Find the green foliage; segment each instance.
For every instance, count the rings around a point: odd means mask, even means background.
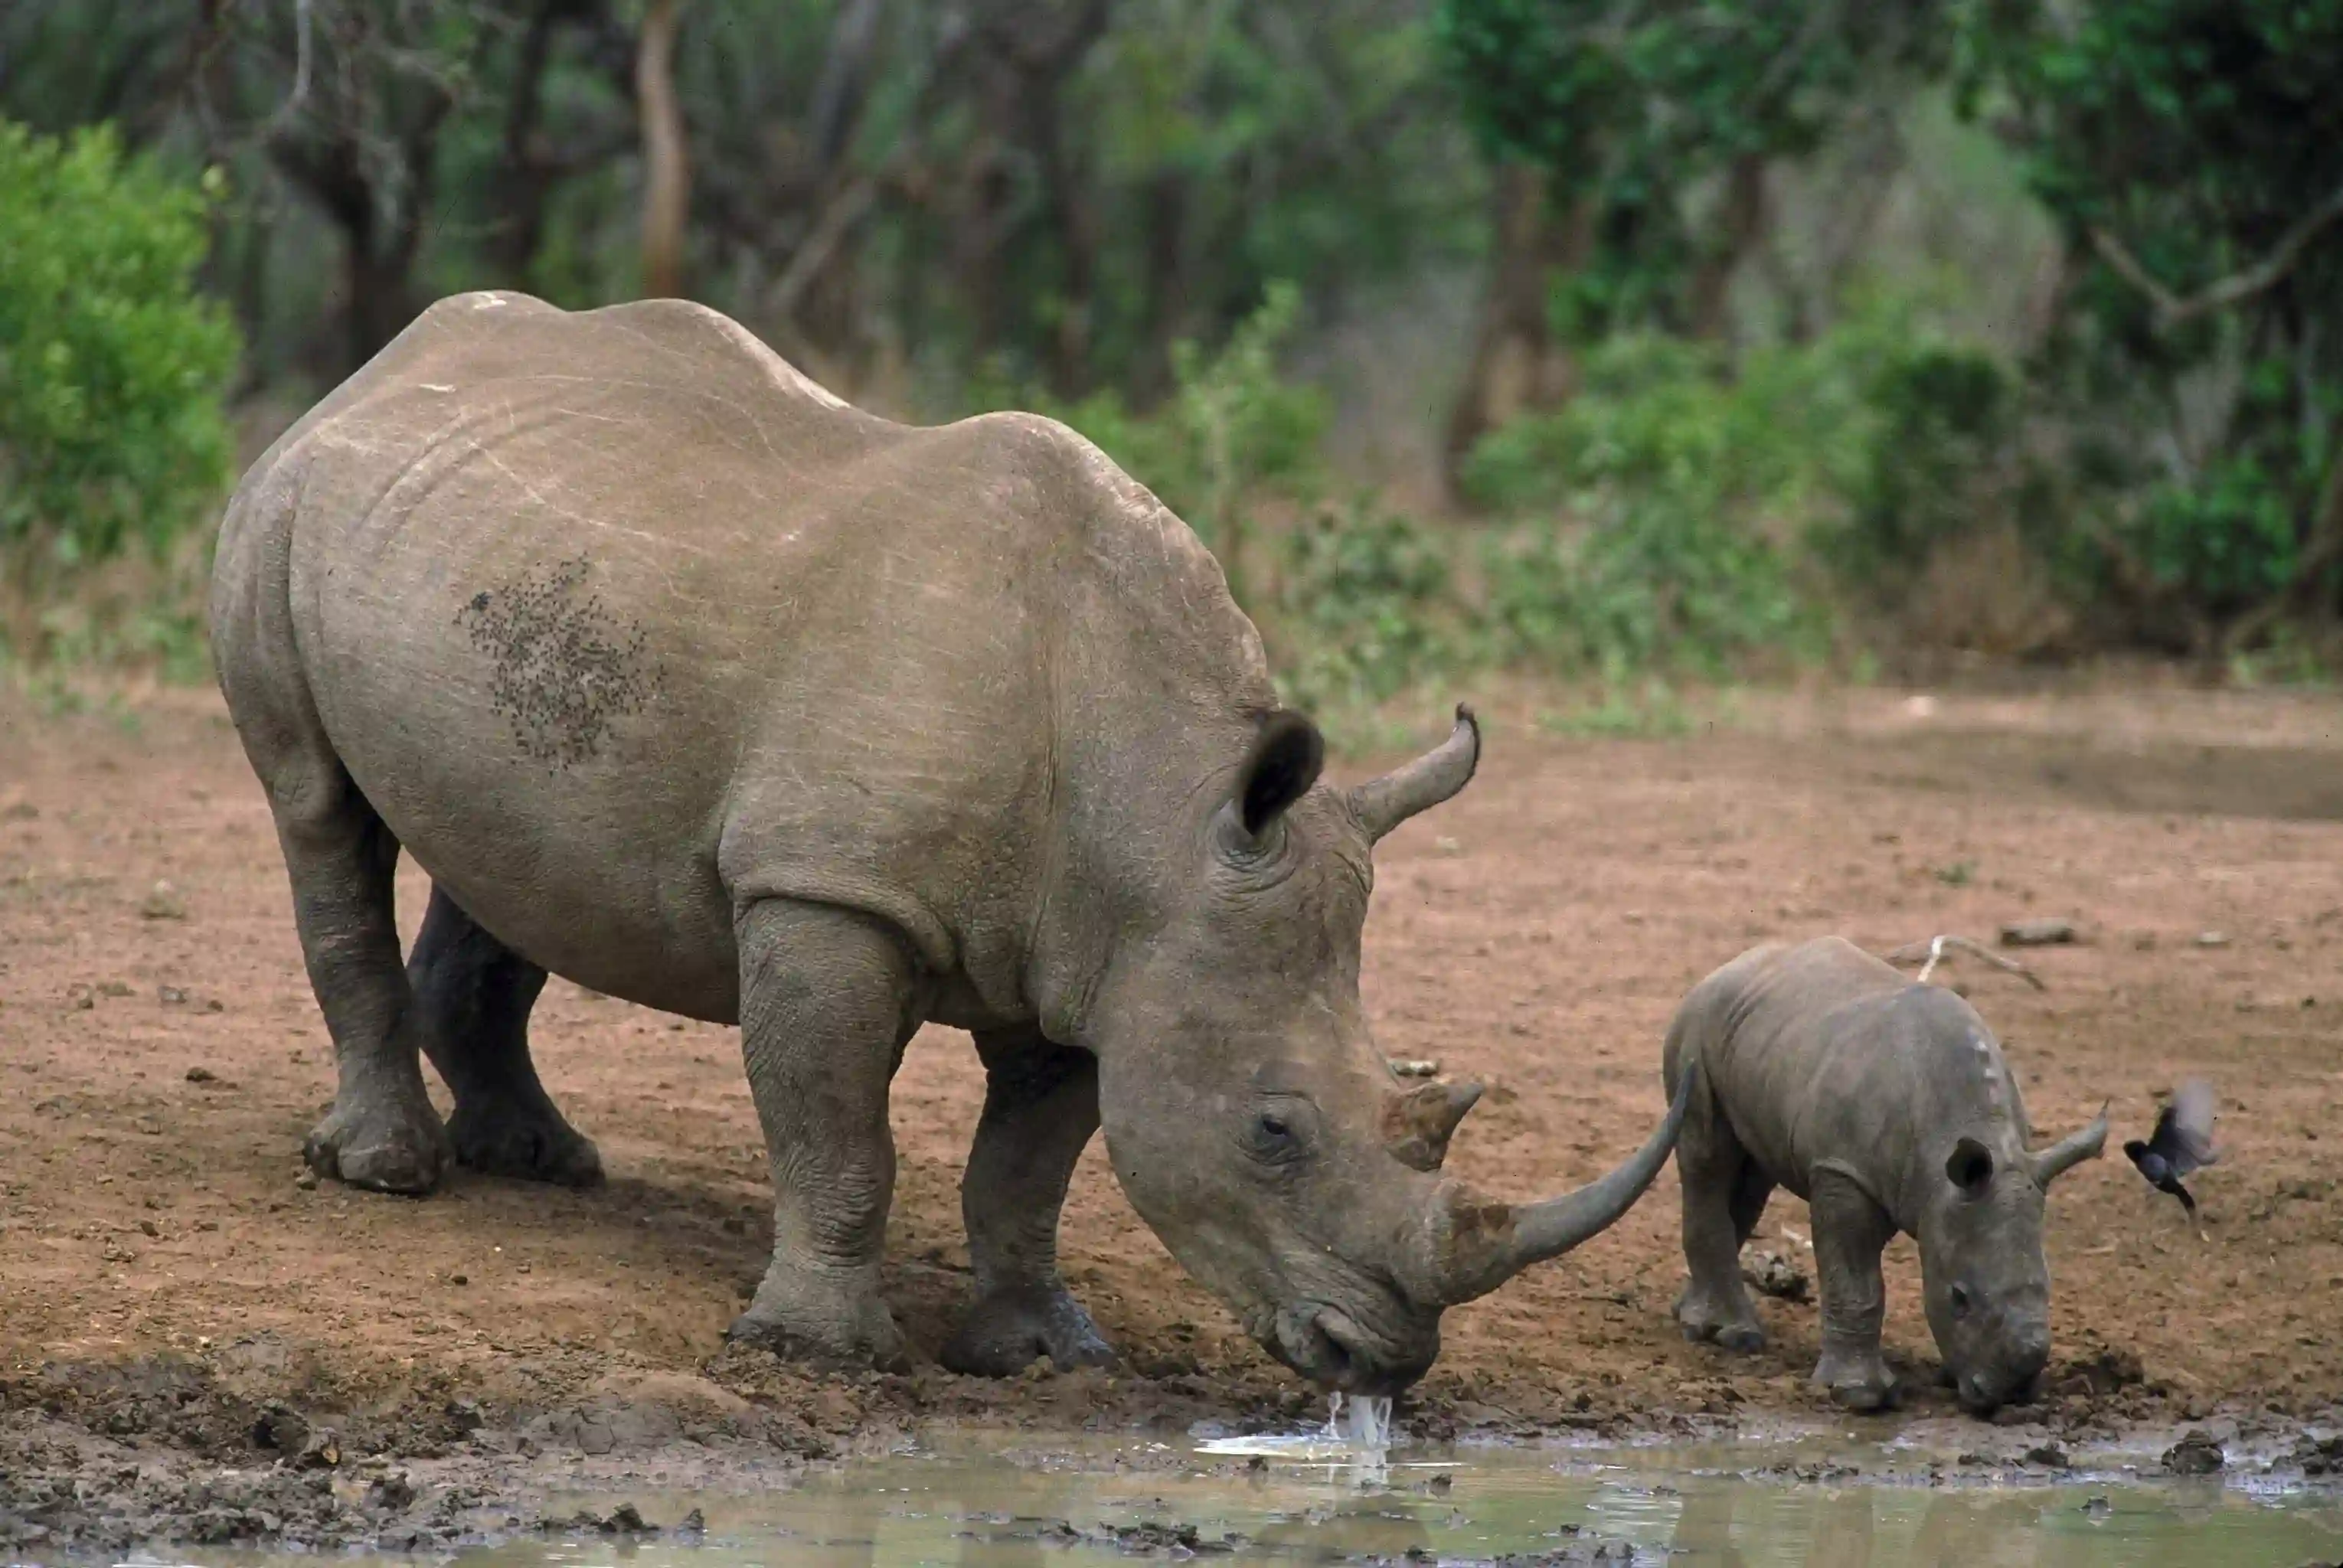
[[[196,297],[193,276],[205,254],[207,193],[175,181],[146,158],[126,158],[111,131],[92,128],[58,141],[0,122],[0,546],[24,576],[106,558],[136,539],[158,549],[205,515],[226,480],[233,450],[220,400],[237,352],[237,337],[224,310]]]
[[[1450,666],[1458,647],[1447,626],[1455,604],[1447,542],[1410,517],[1385,510],[1363,497],[1347,505],[1323,504],[1285,538],[1286,559],[1273,628],[1279,644],[1281,678],[1290,700],[1315,712],[1370,709]]]
[[[1674,739],[1692,733],[1697,722],[1691,708],[1664,679],[1651,675],[1635,685],[1609,684],[1600,702],[1544,716],[1540,727],[1553,733],[1575,738],[1611,739]]]
[[[2066,228],[2084,266],[2036,381],[2046,405],[2077,430],[2077,516],[2091,518],[2104,580],[2173,603],[2197,620],[2253,627],[2282,595],[2306,590],[2330,614],[2343,605],[2331,553],[2321,559],[2309,542],[2342,526],[2329,480],[2343,448],[2343,225],[2331,221],[2343,196],[2343,0],[2104,0],[2073,8],[2038,0],[1997,0],[1976,9],[1963,35],[1964,77],[1972,106],[2016,124],[2031,187]],[[2324,584],[2300,581],[2306,568],[2326,571]],[[2225,283],[2221,298],[2187,303]]]
[[[1844,527],[1825,530],[1842,575],[1876,592],[1907,584],[1938,543],[1977,524],[1982,484],[2007,461],[2017,404],[2015,378],[1995,357],[1976,348],[1922,340],[1903,345],[1872,367],[1862,395],[1872,423],[1866,457]]]
[[[2022,390],[2016,372],[1987,350],[1948,336],[1930,326],[1921,308],[1925,297],[1871,294],[1860,299],[1840,326],[1797,356],[1806,366],[1793,387],[1828,388],[1808,406],[1826,407],[1836,453],[1826,484],[1835,503],[1814,511],[1805,541],[1845,590],[1889,609],[1912,588],[1941,545],[2010,519],[2024,484],[2020,448]]]
[[[1565,328],[1581,337],[1637,325],[1681,326],[1684,276],[1706,254],[1733,238],[1698,234],[1687,223],[1686,198],[1699,182],[1738,160],[1791,157],[1811,152],[1860,96],[1900,77],[1927,75],[1944,65],[1947,37],[1937,0],[1887,0],[1835,9],[1794,5],[1720,5],[1684,0],[1437,0],[1433,29],[1455,79],[1465,117],[1487,154],[1523,160],[1547,171],[1559,196],[1594,204],[1595,244],[1588,260],[1565,280],[1559,307]]]
[[[1467,465],[1467,479],[1483,501],[1530,519],[1492,545],[1488,613],[1505,649],[1564,671],[1594,670],[1614,678],[1635,669],[1681,668],[1717,675],[1757,654],[1810,653],[1818,648],[1825,623],[1794,582],[1790,546],[1807,510],[1827,499],[1847,462],[1831,416],[1833,383],[1815,373],[1825,357],[1785,351],[1761,357],[1740,381],[1726,380],[1714,357],[1674,339],[1634,336],[1614,340],[1589,357],[1586,387],[1558,415],[1522,421],[1487,437]]]

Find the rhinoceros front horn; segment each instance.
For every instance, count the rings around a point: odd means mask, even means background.
[[[1643,1146],[1623,1165],[1576,1191],[1534,1204],[1515,1206],[1487,1200],[1455,1184],[1443,1184],[1423,1233],[1426,1245],[1420,1278],[1408,1283],[1433,1305],[1456,1305],[1488,1293],[1530,1265],[1569,1251],[1617,1221],[1646,1191],[1674,1150],[1691,1095],[1694,1068],[1687,1064],[1665,1118]]]
[[[1352,789],[1349,798],[1352,809],[1372,839],[1380,839],[1409,818],[1457,794],[1473,776],[1480,753],[1480,736],[1476,720],[1469,706],[1459,704],[1452,736],[1433,750],[1394,770]]]

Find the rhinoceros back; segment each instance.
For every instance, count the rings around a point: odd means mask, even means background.
[[[1098,600],[1206,600],[1203,630],[1157,652],[1154,676],[1232,706],[1261,687],[1258,645],[1193,537],[1062,427],[1016,415],[921,429],[849,408],[714,311],[668,300],[572,315],[520,296],[491,293],[443,300],[285,436],[245,478],[224,527],[215,605],[227,681],[297,680],[343,767],[408,851],[474,918],[538,963],[601,990],[700,1017],[730,1018],[738,999],[730,926],[740,889],[863,906],[900,925],[932,964],[957,966],[964,926],[1022,893],[1018,872],[1049,759],[1071,622]]]

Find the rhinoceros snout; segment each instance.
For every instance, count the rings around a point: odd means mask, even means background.
[[[1956,1388],[1963,1403],[1974,1412],[1987,1412],[2006,1404],[2029,1404],[2050,1356],[2047,1332],[2030,1331],[2013,1336],[1996,1367],[1967,1370],[1958,1377]]]
[[[1311,1304],[1279,1313],[1264,1348],[1292,1371],[1324,1390],[1351,1395],[1393,1396],[1418,1382],[1437,1357],[1439,1344],[1436,1318],[1420,1331],[1407,1331],[1397,1336],[1369,1331],[1337,1308]]]

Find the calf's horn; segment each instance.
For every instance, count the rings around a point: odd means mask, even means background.
[[[1691,1096],[1695,1067],[1687,1062],[1666,1116],[1636,1153],[1615,1170],[1574,1191],[1537,1203],[1515,1206],[1484,1199],[1455,1184],[1443,1183],[1423,1231],[1425,1247],[1420,1279],[1413,1283],[1433,1303],[1448,1306],[1477,1299],[1533,1264],[1569,1251],[1617,1221],[1644,1192],[1673,1152]]]
[[[2100,1157],[2108,1129],[2106,1103],[2100,1112],[2091,1123],[2045,1149],[2026,1155],[2036,1184],[2045,1187],[2081,1161]]]
[[[1480,732],[1470,706],[1459,704],[1452,735],[1437,748],[1396,769],[1353,788],[1349,794],[1350,806],[1372,839],[1380,839],[1409,818],[1455,795],[1474,776],[1480,751]]]

